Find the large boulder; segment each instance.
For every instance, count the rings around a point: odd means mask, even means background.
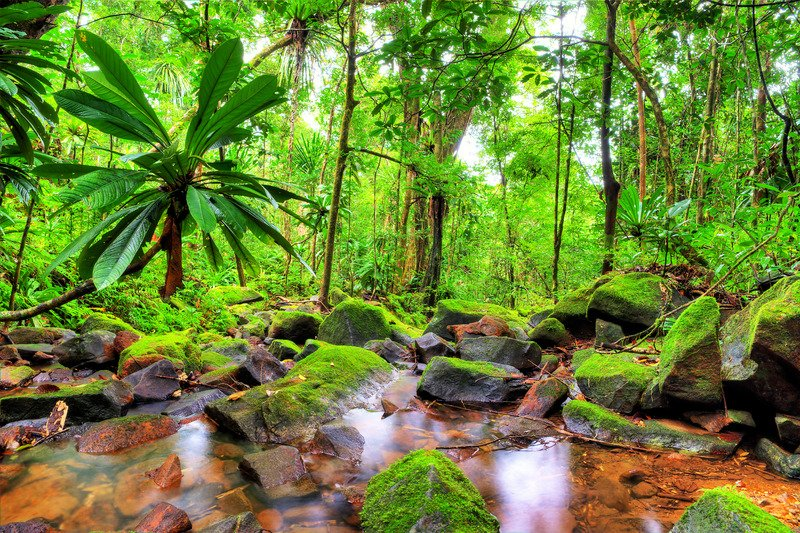
[[[75,332],[67,329],[51,327],[19,327],[9,331],[8,336],[14,344],[48,344],[53,345],[67,340],[76,336]]]
[[[622,355],[607,355],[594,353],[575,370],[575,377],[582,393],[592,401],[610,409],[625,413],[632,413],[639,407],[642,396],[648,386],[656,378],[656,372],[654,368],[632,362],[628,356]]]
[[[88,384],[62,387],[57,391],[39,394],[31,393],[0,397],[0,425],[15,421],[44,418],[48,417],[57,401],[63,401],[68,405],[67,423],[74,424],[98,421],[121,416],[126,407],[134,400],[131,387],[124,382],[113,380],[100,380]]]
[[[756,448],[756,456],[767,464],[774,471],[788,478],[800,480],[800,454],[796,453],[792,454],[784,450],[776,444],[765,438],[761,438],[757,443]]]
[[[289,446],[275,446],[266,450],[245,455],[240,463],[239,468],[243,475],[254,480],[265,490],[296,481],[307,475],[301,455],[296,448]]]
[[[675,524],[669,533],[791,533],[791,529],[776,518],[759,507],[744,496],[731,489],[723,487],[719,487],[705,491],[697,501],[686,509],[679,521]]]
[[[438,335],[434,333],[426,333],[414,341],[412,346],[417,362],[428,363],[432,358],[437,356],[452,357],[456,357],[456,350],[449,342]]]
[[[436,312],[423,333],[434,333],[452,342],[456,338],[448,326],[467,324],[479,321],[485,316],[497,317],[505,321],[511,328],[518,327],[525,327],[525,319],[515,312],[497,305],[484,303],[450,299],[438,300]]]
[[[135,401],[142,402],[162,401],[171,397],[174,393],[180,389],[179,375],[175,368],[174,364],[168,360],[161,360],[155,363],[129,375],[122,380],[132,386]]]
[[[237,363],[242,363],[250,351],[250,345],[245,339],[229,338],[225,338],[201,345],[201,348],[205,351],[213,352],[227,357]]]
[[[58,357],[59,363],[65,366],[73,368],[78,367],[94,367],[106,365],[115,362],[117,355],[114,346],[117,333],[105,330],[92,330],[64,342],[54,348],[54,352]]]
[[[189,332],[173,332],[171,333],[147,336],[140,339],[124,350],[120,354],[117,373],[123,377],[139,370],[159,360],[165,359],[169,360],[179,368],[185,369],[186,373],[201,369],[201,350],[192,340]]]
[[[665,337],[660,359],[658,381],[661,392],[671,399],[686,402],[716,405],[722,402],[721,355],[719,343],[719,332],[720,314],[719,307],[714,298],[706,296],[695,301],[682,313]]]
[[[269,328],[268,336],[275,339],[286,339],[298,344],[303,344],[306,340],[316,338],[323,318],[319,315],[297,311],[279,311],[275,313]]]
[[[418,395],[423,398],[455,403],[508,403],[524,395],[527,389],[523,382],[525,377],[517,372],[516,368],[496,363],[477,361],[465,361],[460,359],[447,357],[434,357],[429,363],[422,375],[417,388]]]
[[[110,453],[142,445],[175,434],[180,425],[170,417],[161,415],[149,415],[148,414],[110,419],[93,425],[81,435],[77,445],[77,451],[84,453]]]
[[[575,433],[606,442],[619,443],[627,443],[659,449],[669,449],[705,455],[730,455],[738,445],[741,435],[726,437],[710,434],[703,434],[677,428],[654,420],[650,420],[637,424],[603,407],[581,400],[572,400],[564,406],[562,413],[567,429]]]
[[[457,352],[461,358],[467,361],[486,361],[511,366],[522,371],[531,370],[538,367],[541,360],[541,349],[535,342],[518,340],[507,337],[476,337],[463,339],[457,346]]]
[[[732,396],[748,401],[754,407],[763,407],[791,415],[800,415],[800,288],[799,277],[794,276],[781,280],[738,313],[729,318],[721,329],[722,347],[722,379],[736,394]]]
[[[549,317],[559,320],[573,336],[580,338],[590,338],[594,332],[594,320],[590,321],[587,317],[587,313],[590,300],[597,288],[608,282],[612,276],[608,275],[597,279],[592,285],[569,292],[555,305]]]
[[[205,299],[209,302],[218,302],[226,306],[231,306],[241,304],[251,303],[260,301],[264,299],[263,295],[257,291],[246,287],[234,286],[216,286],[207,291]]]
[[[95,312],[90,314],[85,320],[81,327],[80,332],[84,334],[94,331],[108,331],[115,333],[122,331],[127,331],[141,335],[138,331],[129,324],[111,314]]]
[[[334,309],[324,320],[319,328],[318,340],[337,345],[344,345],[362,347],[370,340],[380,340],[391,337],[392,329],[387,319],[386,312],[378,306],[374,306],[358,299],[351,298],[337,305]]]
[[[569,334],[563,324],[557,318],[547,318],[542,321],[528,333],[529,340],[536,342],[540,347],[547,348],[557,346],[565,346],[569,340]]]
[[[233,402],[225,398],[207,405],[206,412],[219,424],[256,442],[268,442],[291,443],[310,439],[321,425],[333,420],[352,408],[369,406],[374,396],[391,379],[392,367],[375,353],[360,348],[340,346],[324,346],[297,363],[284,377],[266,385],[255,387]]]
[[[671,291],[667,288],[663,279],[652,274],[641,272],[616,275],[595,290],[590,298],[587,310],[587,318],[593,322],[598,318],[621,325],[626,334],[637,334],[643,332],[652,327],[662,314],[671,308]]]
[[[482,533],[499,532],[499,522],[488,510],[479,492],[458,466],[439,451],[418,450],[408,454],[371,479],[366,489],[364,505],[361,514],[362,526],[367,533],[403,533],[413,531],[432,533],[459,532]]]

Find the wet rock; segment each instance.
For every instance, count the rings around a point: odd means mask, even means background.
[[[653,420],[649,420],[637,424],[603,407],[581,400],[573,400],[564,407],[563,416],[567,429],[573,432],[603,441],[627,443],[661,449],[670,449],[706,455],[729,455],[734,451],[741,439],[741,435],[716,435],[691,432]]]
[[[679,520],[672,529],[670,533],[729,533],[752,532],[775,533],[791,533],[790,529],[776,518],[757,506],[744,496],[732,490],[720,487],[705,491],[698,501],[688,507]]]
[[[458,325],[468,324],[479,321],[485,316],[489,316],[501,319],[511,327],[520,326],[524,328],[525,320],[515,312],[497,305],[451,299],[446,299],[437,301],[437,309],[432,319],[423,333],[434,333],[449,341],[454,341],[455,337],[448,327]]]
[[[77,451],[84,453],[109,453],[137,446],[175,434],[180,426],[176,421],[168,417],[160,415],[137,415],[112,419],[97,423],[82,434],[77,445]]]
[[[413,348],[417,361],[423,363],[428,363],[434,357],[440,356],[447,357],[456,357],[456,350],[445,339],[433,333],[427,333],[413,341]]]
[[[598,499],[601,504],[610,509],[613,509],[621,513],[628,511],[630,508],[630,493],[619,481],[605,477],[600,477],[590,494]]]
[[[32,379],[38,372],[27,366],[5,366],[0,369],[0,389],[12,389],[18,387]]]
[[[469,361],[484,361],[511,366],[522,371],[531,370],[538,367],[541,360],[541,349],[535,342],[518,340],[506,337],[479,337],[463,339],[457,346],[457,354],[463,359]]]
[[[407,455],[370,480],[366,490],[364,505],[361,515],[363,528],[368,533],[382,533],[388,531],[423,531],[431,533],[441,533],[453,531],[468,531],[472,533],[499,532],[499,522],[488,510],[479,492],[458,466],[439,451],[418,450]]]
[[[479,321],[468,324],[460,324],[448,326],[448,330],[452,333],[458,343],[464,338],[469,338],[479,336],[502,336],[514,338],[518,338],[505,321],[497,317],[489,316],[484,316]]]
[[[162,411],[162,414],[169,416],[182,418],[183,417],[189,417],[203,412],[205,406],[214,401],[228,396],[219,389],[209,389],[195,392],[182,394],[180,398]]]
[[[600,347],[611,347],[616,346],[625,339],[625,334],[621,326],[612,322],[600,319],[595,320],[595,346]]]
[[[389,363],[395,363],[409,359],[411,356],[410,352],[402,345],[390,339],[386,339],[382,341],[369,341],[363,348],[376,353]]]
[[[181,480],[183,475],[181,469],[181,463],[179,457],[175,454],[170,454],[163,464],[156,469],[146,472],[146,476],[150,478],[160,488],[165,489],[180,485]]]
[[[563,324],[555,318],[547,318],[530,331],[528,335],[529,339],[537,343],[540,347],[547,348],[557,346],[564,346],[568,344],[569,340],[569,335]]]
[[[235,366],[236,364],[231,358],[216,352],[206,350],[201,352],[201,372],[208,372],[229,366]],[[243,358],[240,362],[244,362]]]
[[[254,442],[264,443],[269,442],[270,438],[262,413],[262,406],[266,399],[266,385],[248,390],[241,398],[234,400],[226,398],[210,402],[205,408],[206,414],[219,425],[234,433]]]
[[[198,530],[198,533],[260,533],[264,530],[256,517],[252,512],[248,511],[233,516],[229,516],[208,526]]]
[[[667,297],[669,293],[662,278],[645,272],[634,272],[632,273],[615,275],[606,283],[596,289],[590,298],[587,310],[587,318],[592,321],[598,318],[619,324],[627,334],[638,334],[650,328],[665,310],[668,310],[668,304],[672,301]]]
[[[314,444],[319,448],[322,453],[334,456],[347,461],[360,461],[363,451],[365,442],[364,438],[356,428],[347,425],[343,423],[330,423],[320,427],[314,438]]]
[[[645,481],[633,485],[630,490],[632,496],[637,499],[644,499],[651,498],[657,495],[659,491],[657,487],[650,483]]]
[[[19,327],[10,331],[8,335],[13,344],[47,344],[52,345],[67,340],[76,336],[75,332],[67,329],[48,327],[37,328],[35,327]]]
[[[800,340],[800,287],[797,276],[781,280],[739,312],[729,318],[721,329],[722,347],[722,378],[738,397],[748,401],[755,408],[769,406],[778,412],[796,416],[800,414],[800,352],[796,348]]]
[[[553,428],[547,421],[534,419],[520,416],[500,415],[495,418],[495,428],[501,435],[518,439],[536,439],[548,436],[557,436],[557,432]]]
[[[794,449],[800,446],[800,418],[788,416],[789,415],[777,415],[775,418],[776,425],[781,442],[791,449]]]
[[[268,337],[276,339],[284,339],[289,340],[297,344],[304,344],[306,340],[316,338],[319,332],[320,326],[323,320],[319,314],[314,314],[297,311],[278,311],[273,318],[269,328]]]
[[[73,368],[78,367],[94,367],[107,365],[115,361],[117,354],[114,349],[115,333],[97,330],[86,333],[71,339],[54,348],[54,352],[58,357],[59,363],[65,366]]]
[[[265,298],[259,292],[246,287],[234,286],[218,286],[210,289],[207,293],[207,299],[211,302],[219,302],[227,306],[258,302]]]
[[[82,385],[62,387],[57,391],[40,394],[23,394],[0,397],[0,425],[15,421],[48,417],[57,401],[62,400],[69,406],[67,424],[78,424],[97,421],[120,416],[125,408],[133,401],[133,394],[129,384],[109,379],[108,381],[97,381]]]
[[[122,380],[131,385],[133,389],[135,402],[143,402],[162,401],[171,397],[176,391],[180,389],[180,383],[178,374],[173,363],[168,360],[161,360],[137,372],[130,374]]]
[[[337,345],[345,345],[361,347],[369,341],[390,338],[392,330],[387,318],[387,313],[379,307],[371,305],[361,300],[355,299],[349,299],[336,306],[332,312],[324,319],[319,329],[318,339],[322,341]]]
[[[800,454],[790,454],[774,443],[765,438],[761,438],[757,443],[755,451],[757,457],[766,463],[773,470],[783,476],[793,479],[800,479]]]
[[[468,361],[446,357],[434,357],[427,366],[418,384],[417,391],[419,396],[426,399],[434,399],[447,402],[486,403],[504,403],[513,401],[523,395],[528,388],[523,382],[524,378],[514,367],[488,362]]]
[[[141,335],[132,331],[124,330],[119,330],[115,336],[113,346],[115,354],[119,355],[120,354],[140,339]]]
[[[41,359],[52,359],[51,356],[55,350],[54,346],[50,344],[16,344],[14,345],[9,345],[9,347],[13,346],[17,351],[20,357],[28,360]]]
[[[237,375],[238,380],[249,385],[257,385],[271,382],[286,375],[287,369],[266,347],[260,345],[251,349],[250,353],[245,361],[239,368]]]
[[[299,451],[293,447],[280,445],[264,451],[245,455],[240,463],[239,468],[244,476],[254,480],[264,489],[268,489],[299,480],[306,475],[306,469]]]
[[[200,361],[201,353],[200,349],[192,340],[189,331],[146,336],[137,341],[122,352],[119,357],[118,370],[118,375],[124,377],[149,365],[159,360],[164,359],[170,360],[177,368],[181,368],[188,372],[200,370],[201,365]]]
[[[521,403],[515,412],[518,416],[525,416],[537,418],[542,418],[546,416],[557,406],[565,400],[569,392],[569,388],[561,380],[551,377],[534,383],[524,397]]]
[[[0,533],[53,533],[59,530],[54,528],[46,521],[42,519],[33,519],[23,522],[16,522],[0,525]]]
[[[661,391],[671,399],[685,402],[716,405],[722,402],[721,355],[718,336],[720,317],[719,306],[714,298],[706,296],[698,299],[683,312],[665,337],[661,353],[658,380]]]
[[[291,340],[283,339],[274,339],[269,346],[269,350],[279,361],[288,360],[294,360],[301,351],[301,348]]]
[[[643,393],[656,376],[656,372],[654,368],[631,362],[629,356],[623,355],[613,355],[593,354],[575,370],[575,377],[581,392],[594,402],[611,409],[625,413],[632,413],[639,407]]]
[[[113,315],[106,313],[95,312],[89,315],[85,320],[80,329],[81,334],[85,334],[94,331],[108,331],[116,334],[121,331],[131,332],[136,334],[140,333],[136,329],[124,321]]]
[[[136,533],[180,533],[191,530],[191,522],[186,512],[166,502],[161,502],[152,510],[136,525],[134,529]]]

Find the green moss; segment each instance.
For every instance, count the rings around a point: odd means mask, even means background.
[[[589,318],[601,318],[624,326],[629,325],[644,328],[648,327],[656,321],[662,313],[664,305],[664,295],[661,291],[665,281],[658,276],[643,272],[635,272],[615,276],[606,283],[596,289],[589,300],[588,313]]]
[[[405,533],[409,531],[444,531],[456,533],[486,533],[499,531],[499,521],[488,510],[479,492],[457,465],[437,450],[417,450],[405,456],[371,479],[366,489],[364,506],[361,515],[365,532],[396,533]]]
[[[268,336],[277,339],[287,339],[297,343],[305,342],[307,339],[316,337],[318,333],[320,325],[323,320],[321,315],[299,311],[277,311],[273,317],[269,329]]]
[[[168,359],[179,361],[183,364],[186,371],[200,370],[201,365],[200,360],[201,353],[199,347],[189,338],[189,332],[174,332],[170,333],[143,337],[122,352],[119,359],[118,371],[122,371],[125,361],[131,358],[136,358],[156,354]]]
[[[704,492],[698,501],[688,507],[672,530],[673,533],[730,533],[747,532],[770,533],[790,533],[791,529],[776,518],[759,507],[734,489],[727,487],[718,487]]]
[[[225,355],[212,351],[203,351],[201,354],[201,366],[202,370],[213,370],[233,364],[233,362],[231,358]]]
[[[1,368],[0,369],[0,387],[14,387],[29,380],[39,373],[28,366],[6,366]]]
[[[242,356],[247,356],[250,346],[250,345],[246,340],[238,338],[223,338],[220,340],[202,346],[205,350],[212,351],[229,357]]]
[[[312,353],[322,348],[328,346],[332,344],[314,339],[308,339],[305,343],[302,349],[294,358],[295,361],[299,361],[305,358]]]
[[[100,392],[111,382],[107,380],[98,380],[92,382],[80,385],[67,385],[60,388],[56,391],[44,393],[36,393],[24,394],[5,396],[0,399],[0,403],[4,400],[22,397],[31,398],[51,398],[62,399],[84,394],[91,394]]]
[[[141,335],[143,334],[130,325],[117,317],[110,314],[96,312],[89,315],[84,322],[81,328],[81,333],[85,333],[97,330],[109,331],[115,333],[122,331],[129,331]]]
[[[550,317],[544,320],[528,333],[529,339],[536,342],[541,346],[545,347],[552,346],[558,346],[566,344],[569,338],[569,335],[564,325],[558,319]]]
[[[572,291],[565,295],[554,307],[550,317],[558,320],[562,322],[569,322],[579,318],[585,318],[588,308],[589,300],[596,289],[593,287],[587,287]]]
[[[508,377],[509,372],[498,367],[490,362],[482,361],[470,361],[464,360],[454,357],[450,357],[436,356],[431,359],[422,375],[418,383],[422,384],[428,371],[436,360],[445,359],[450,366],[466,373],[474,375],[476,379],[485,376],[499,378],[503,378]]]
[[[234,364],[229,364],[228,366],[224,366],[204,373],[199,379],[200,383],[207,385],[211,385],[226,382],[232,382],[239,367]]]
[[[378,306],[371,305],[359,299],[351,298],[339,304],[323,321],[319,329],[318,339],[337,345],[363,346],[367,341],[387,338],[391,335],[392,329],[387,318],[387,314],[385,310]]]
[[[330,305],[335,306],[342,302],[346,300],[351,297],[344,291],[338,287],[334,287],[331,291],[328,299]]]
[[[201,345],[206,344],[218,342],[223,341],[228,339],[220,334],[216,332],[209,331],[205,331],[197,335],[195,339],[196,342]]]
[[[300,361],[282,378],[266,386],[271,392],[264,401],[263,413],[266,426],[284,442],[298,437],[309,429],[340,416],[347,405],[353,401],[362,388],[388,379],[392,372],[392,366],[374,353],[361,348],[342,346],[327,346],[319,349]]]
[[[233,286],[219,286],[211,288],[207,293],[206,296],[208,302],[218,302],[227,306],[263,300],[263,296],[257,291],[245,287]]]
[[[267,324],[261,317],[251,316],[248,322],[241,327],[242,331],[252,336],[261,337],[266,336]]]
[[[588,380],[621,375],[628,381],[643,389],[655,378],[656,374],[655,368],[632,362],[628,356],[624,355],[609,355],[596,353],[581,363],[575,374],[576,379],[584,379]]]
[[[269,347],[269,350],[274,356],[280,360],[293,359],[299,354],[302,349],[295,343],[290,340],[284,339],[274,339]]]
[[[578,350],[573,353],[572,358],[572,363],[573,370],[577,371],[580,366],[591,357],[597,353],[595,349],[591,348],[586,349]]]
[[[648,386],[656,377],[657,373],[655,368],[633,363],[627,355],[614,355],[594,354],[583,362],[575,372],[575,377],[582,392],[590,399],[602,405],[622,412],[631,413],[638,407],[641,401],[642,395]]]
[[[593,425],[600,429],[621,434],[627,432],[634,424],[627,419],[616,413],[598,405],[582,400],[574,400],[567,403],[562,410],[565,417],[577,417],[583,419],[592,421]]]

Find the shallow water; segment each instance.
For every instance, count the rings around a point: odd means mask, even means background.
[[[303,454],[315,486],[301,485],[267,492],[242,477],[237,468],[240,457],[261,448],[217,429],[204,417],[183,425],[176,435],[113,455],[77,454],[74,441],[44,444],[0,461],[0,478],[12,478],[0,495],[0,524],[44,516],[65,531],[111,530],[132,528],[155,503],[166,500],[187,512],[197,528],[229,515],[252,509],[267,531],[358,531],[358,506],[368,479],[411,449],[443,447],[474,482],[506,532],[642,531],[650,533],[667,532],[689,501],[698,497],[701,488],[733,484],[793,526],[800,525],[799,483],[778,479],[741,453],[733,460],[714,461],[667,453],[657,454],[610,448],[549,437],[530,442],[499,440],[502,416],[435,405],[429,409],[401,410],[384,419],[381,412],[353,410],[343,418],[361,432],[366,441],[361,463],[356,466],[329,456]],[[143,473],[160,465],[171,452],[179,455],[184,475],[180,488],[159,490]],[[619,479],[634,470],[662,495],[637,500]],[[404,405],[413,398],[416,377],[403,375],[385,394],[396,405]]]

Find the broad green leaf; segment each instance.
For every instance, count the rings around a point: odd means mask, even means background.
[[[213,231],[216,226],[217,220],[214,211],[209,204],[209,198],[202,192],[197,190],[195,187],[190,186],[187,188],[186,199],[190,214],[202,231],[206,233]]]
[[[145,182],[146,173],[142,171],[135,171],[123,169],[106,168],[93,171],[76,178],[73,188],[61,190],[58,195],[58,199],[67,207],[84,200],[94,209],[104,211],[118,204],[126,199]]]
[[[255,276],[259,274],[260,268],[257,261],[241,240],[240,236],[235,233],[227,224],[223,223],[221,227],[224,237],[233,251],[235,256],[239,258],[247,274],[251,276]]]
[[[223,264],[223,257],[218,247],[210,234],[203,232],[203,244],[207,259],[213,270],[219,271]]]
[[[57,180],[64,179],[71,179],[99,170],[108,170],[104,167],[67,163],[46,163],[33,168],[31,172],[35,175],[47,179],[53,179]]]
[[[67,89],[57,92],[54,96],[57,103],[67,112],[103,132],[124,139],[149,143],[154,146],[159,142],[157,138],[147,126],[116,105],[79,90]]]
[[[0,90],[14,97],[17,94],[18,90],[14,82],[5,75],[0,72]]]

